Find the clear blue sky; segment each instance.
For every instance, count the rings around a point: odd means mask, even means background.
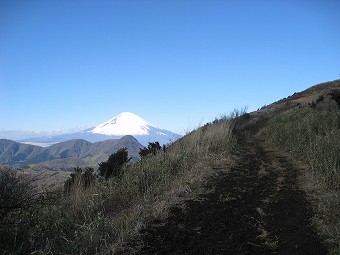
[[[224,113],[229,113],[235,108],[247,107],[251,111],[319,83],[340,78],[340,0],[271,0],[265,1],[241,0],[220,1],[208,0],[204,1],[174,0],[165,1],[122,0],[118,1],[22,0],[2,0],[0,7],[0,130],[66,130],[99,124],[123,111],[130,111],[163,128],[180,132],[211,120]]]

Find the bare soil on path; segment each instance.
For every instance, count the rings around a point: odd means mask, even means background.
[[[266,148],[263,142],[256,138],[252,138],[241,142],[243,144],[237,155],[238,161],[230,171],[216,170],[220,172],[209,181],[209,193],[202,195],[199,199],[186,201],[184,205],[172,208],[169,217],[163,221],[154,221],[148,228],[141,230],[143,247],[138,254],[291,254],[310,254],[321,255],[327,253],[311,225],[312,210],[304,192],[298,187],[298,177],[301,171],[284,156],[277,152]]]

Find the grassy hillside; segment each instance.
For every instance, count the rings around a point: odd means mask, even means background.
[[[306,163],[310,170],[312,175],[320,181],[327,189],[339,191],[340,189],[340,138],[340,110],[328,111],[320,111],[307,107],[302,109],[291,110],[274,117],[269,121],[267,126],[264,131],[267,141],[278,145],[279,147],[288,152],[297,159]]]
[[[296,93],[271,104],[263,107],[257,111],[250,113],[250,118],[246,125],[252,125],[258,130],[263,127],[266,121],[286,111],[300,108],[309,106],[315,109],[328,111],[331,110],[335,110],[339,109],[340,101],[340,80],[335,80],[335,81],[323,83],[312,87],[304,91]]]
[[[337,254],[340,249],[340,109],[340,105],[339,101],[340,95],[340,80],[328,83],[322,84],[312,87],[303,93],[300,93],[292,100],[299,103],[298,107],[289,108],[271,117],[266,124],[262,132],[263,136],[268,143],[274,144],[289,154],[296,160],[306,165],[306,170],[304,173],[303,185],[310,195],[314,205],[315,215],[313,220],[320,233],[327,244],[332,254]]]
[[[329,248],[329,254],[337,254],[340,249],[340,168],[340,112],[339,108],[340,88],[340,80],[312,87],[304,92],[297,93],[252,113],[240,115],[236,112],[233,119],[224,118],[205,125],[181,138],[165,150],[160,150],[157,154],[144,157],[141,161],[124,166],[122,175],[106,180],[99,180],[85,189],[80,179],[76,179],[70,192],[66,194],[59,191],[47,191],[34,187],[36,180],[32,180],[23,175],[19,176],[7,169],[0,169],[0,251],[5,254],[112,254],[124,251],[132,253],[143,243],[138,243],[140,231],[151,222],[160,222],[170,214],[170,208],[175,205],[186,211],[185,200],[198,201],[197,208],[206,208],[205,204],[200,202],[202,192],[211,194],[205,198],[214,198],[221,211],[221,217],[226,217],[224,224],[237,224],[228,238],[240,237],[235,243],[235,250],[246,249],[262,249],[265,242],[265,248],[274,251],[281,249],[297,249],[286,245],[289,240],[294,241],[282,229],[290,233],[290,229],[280,219],[287,217],[294,225],[306,220],[309,207],[304,194],[295,183],[299,176],[301,180],[300,186],[305,188],[313,205],[315,214],[312,222]],[[225,191],[224,195],[212,191],[208,192],[206,183],[211,184],[211,176],[219,183],[219,188]],[[256,142],[262,139],[267,144],[276,148],[274,153]],[[297,232],[309,235],[309,225]],[[296,195],[300,200],[296,203],[286,193]],[[291,162],[282,156],[282,151],[291,156]],[[293,162],[299,162],[305,166],[303,171]],[[208,200],[206,204],[214,208],[216,204]],[[248,235],[251,241],[245,244],[244,237]],[[239,225],[240,217],[243,225],[241,233]],[[225,171],[224,178],[220,178],[221,171]],[[248,214],[240,216],[242,210]],[[204,211],[199,214],[205,219]],[[206,230],[209,236],[209,222]],[[233,214],[234,206],[238,211]],[[201,231],[195,228],[195,234]],[[248,144],[243,149],[241,144]],[[239,160],[233,157],[238,154]],[[132,246],[130,240],[135,240]]]
[[[231,162],[230,152],[237,143],[232,133],[232,124],[230,120],[224,119],[197,129],[173,144],[168,149],[134,164],[125,166],[123,177],[99,182],[85,190],[79,182],[68,196],[62,196],[58,193],[39,193],[39,195],[28,193],[32,200],[28,207],[11,210],[1,219],[0,238],[6,242],[1,242],[0,249],[6,254],[28,254],[32,252],[39,254],[90,254],[118,252],[129,238],[137,234],[139,229],[148,221],[152,219],[166,216],[170,206],[194,195],[193,190],[197,190],[213,172],[213,167],[224,167]],[[30,181],[23,179],[11,186],[19,190],[24,186],[30,186]],[[40,203],[40,196],[46,197],[46,203]],[[7,212],[5,208],[1,208],[2,212]]]

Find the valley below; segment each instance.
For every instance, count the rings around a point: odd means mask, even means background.
[[[5,165],[22,168],[29,168],[33,170],[67,171],[71,171],[76,167],[91,167],[97,169],[100,162],[104,161],[113,153],[122,148],[127,148],[134,162],[139,159],[139,152],[141,148],[144,148],[133,136],[124,136],[121,138],[102,141],[93,143],[80,139],[57,143],[48,147],[41,147],[33,145],[23,144],[8,140],[0,139],[0,164]]]

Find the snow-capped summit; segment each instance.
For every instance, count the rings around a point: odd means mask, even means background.
[[[92,129],[88,130],[89,134],[104,136],[108,136],[112,138],[120,137],[126,135],[131,135],[135,137],[140,143],[146,146],[149,142],[153,142],[157,141],[161,144],[166,144],[174,141],[181,137],[181,136],[170,131],[163,129],[159,128],[147,121],[133,113],[129,112],[123,112],[103,123],[98,125]]]
[[[142,118],[130,112],[123,112],[104,123],[98,125],[89,132],[96,134],[101,134],[105,135],[114,136],[133,135],[131,136],[140,135],[146,135],[150,134],[150,128],[158,128],[153,125]]]
[[[181,137],[180,135],[164,129],[159,128],[140,117],[130,112],[123,112],[109,120],[92,128],[84,130],[74,133],[59,135],[51,137],[41,137],[22,140],[20,142],[51,145],[52,144],[75,139],[82,139],[93,142],[103,141],[109,139],[119,139],[126,135],[131,135],[137,139],[142,145],[147,146],[149,142],[155,142],[157,141],[161,144],[167,144],[175,141]]]

